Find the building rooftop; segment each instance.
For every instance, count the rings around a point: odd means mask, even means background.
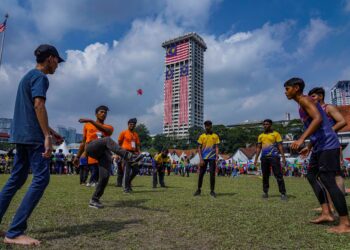
[[[162,43],[162,47],[166,48],[168,46],[174,43],[179,42],[185,39],[192,39],[199,43],[204,49],[205,51],[207,48],[206,43],[204,41],[198,34],[194,32],[190,32],[190,33],[185,34],[181,36],[168,40]]]
[[[350,80],[340,80],[342,81],[338,81],[332,88],[332,89],[337,88],[343,88],[350,84]]]

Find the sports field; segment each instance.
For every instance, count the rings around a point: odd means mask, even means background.
[[[271,179],[270,199],[261,200],[261,179],[254,176],[245,176],[234,179],[225,177],[216,177],[217,199],[209,197],[209,179],[207,175],[201,197],[192,197],[196,187],[197,174],[190,177],[171,176],[165,178],[167,189],[151,189],[151,177],[135,177],[133,194],[123,194],[121,188],[114,187],[115,177],[111,177],[109,186],[101,200],[106,207],[100,210],[89,208],[87,203],[94,189],[78,185],[78,176],[51,176],[51,182],[43,198],[29,220],[28,234],[43,241],[41,249],[350,249],[350,235],[335,235],[325,232],[329,225],[312,225],[307,221],[318,214],[310,209],[318,206],[306,179],[290,177],[285,179],[289,199],[286,203],[280,200],[275,180]],[[5,216],[0,228],[5,230],[27,186],[19,192]],[[9,175],[0,175],[0,185],[2,186]],[[0,250],[6,247],[0,242]]]

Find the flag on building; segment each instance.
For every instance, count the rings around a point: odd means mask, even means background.
[[[165,92],[164,101],[164,123],[168,125],[171,125],[172,123],[172,91],[173,79],[174,73],[172,68],[168,67],[166,71],[165,89],[164,94]]]
[[[166,51],[166,64],[175,63],[185,60],[187,60],[189,56],[189,41],[186,41],[178,44],[174,44],[168,47]]]
[[[6,27],[7,17],[4,22],[0,24],[0,33],[5,31]]]
[[[179,123],[180,125],[184,124],[188,124],[188,64],[185,64],[181,66],[180,73],[180,106],[179,119]]]

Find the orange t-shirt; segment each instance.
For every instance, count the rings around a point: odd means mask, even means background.
[[[107,134],[97,129],[94,125],[90,123],[86,123],[84,126],[83,131],[83,137],[86,138],[86,143],[88,143],[94,140],[98,139],[97,132],[101,132],[103,136],[108,136]],[[99,162],[95,159],[91,157],[88,157],[88,164],[95,164]],[[114,129],[111,125],[106,124],[103,124],[103,128],[104,127],[112,130],[112,134]]]
[[[140,142],[138,134],[134,131],[130,131],[129,129],[122,131],[119,136],[118,141],[119,145],[121,145],[121,149],[122,148],[129,151],[136,151],[138,146],[140,145]]]

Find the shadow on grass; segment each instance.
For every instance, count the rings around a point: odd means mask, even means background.
[[[139,193],[151,193],[158,192],[161,190],[159,189],[153,189],[151,190],[137,190],[131,192],[136,194]]]
[[[57,228],[58,227],[47,228],[41,229],[35,232],[43,234],[40,239],[47,240],[51,240],[64,239],[73,237],[81,235],[94,234],[108,234],[112,232],[117,232],[125,228],[126,225],[131,224],[140,224],[143,220],[130,220],[118,222],[110,221],[94,221],[93,223],[76,225],[71,225],[63,227]]]
[[[232,192],[229,192],[225,193],[219,193],[215,194],[218,196],[216,197],[229,196],[233,196],[237,194],[238,193]]]
[[[269,198],[276,198],[276,197],[280,198],[282,196],[279,194],[275,194],[277,195],[269,195]],[[289,199],[293,199],[298,198],[294,195],[291,195],[287,194],[287,198]]]
[[[149,200],[150,199],[140,199],[138,200],[126,200],[118,201],[112,204],[107,204],[104,206],[108,207],[123,208],[127,207],[130,208],[134,208],[151,211],[162,212],[170,212],[167,210],[156,208],[152,208],[141,205]]]

